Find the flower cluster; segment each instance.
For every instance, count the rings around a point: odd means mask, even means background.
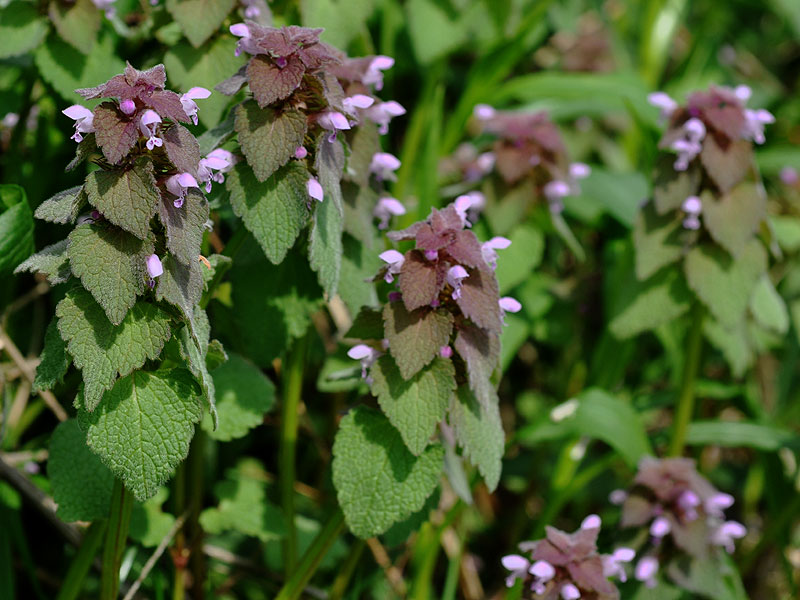
[[[623,582],[628,578],[624,564],[634,559],[633,549],[622,547],[607,555],[598,554],[596,543],[601,524],[600,518],[596,515],[589,515],[582,523],[580,528],[571,535],[550,526],[546,526],[546,537],[541,540],[520,543],[519,548],[525,555],[515,554],[502,557],[502,565],[512,573],[506,578],[506,585],[511,588],[518,579],[523,580],[523,597],[547,600],[576,600],[580,598],[593,598],[599,600],[619,599],[619,590],[608,578],[614,577]]]
[[[622,505],[621,527],[626,528],[647,528],[646,540],[637,552],[642,556],[637,563],[634,577],[654,587],[659,569],[666,565],[668,574],[681,580],[678,559],[687,555],[692,558],[703,559],[713,555],[714,550],[721,547],[729,553],[734,552],[734,540],[744,537],[747,531],[741,523],[726,519],[724,511],[734,505],[733,497],[719,491],[697,472],[693,460],[682,458],[657,459],[648,457],[641,459],[631,491],[617,490],[611,493],[610,502]]]

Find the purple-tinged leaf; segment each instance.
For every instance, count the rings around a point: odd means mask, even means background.
[[[197,169],[201,156],[198,142],[192,134],[183,126],[176,124],[162,132],[163,147],[172,163],[179,173],[190,173],[192,176],[197,177]]]
[[[497,399],[495,386],[492,382],[491,377],[499,365],[500,347],[500,341],[498,336],[466,323],[458,325],[456,338],[454,344],[455,349],[466,363],[469,386],[484,409],[488,411]]]
[[[447,230],[440,232],[435,232],[431,226],[427,223],[421,223],[416,230],[416,237],[417,247],[423,250],[433,251],[437,251],[450,245],[453,241],[455,236],[453,231]]]
[[[179,122],[190,123],[191,119],[186,113],[180,100],[180,96],[174,92],[170,91],[156,91],[151,94],[139,96],[140,100],[147,106],[153,109],[163,118],[168,118],[174,121]]]
[[[136,143],[140,133],[135,119],[123,114],[114,102],[104,102],[94,109],[93,123],[95,130],[96,143],[100,146],[106,159],[112,164],[118,164],[128,153]]]
[[[429,306],[438,296],[445,283],[444,278],[437,267],[439,263],[428,261],[420,250],[412,250],[406,254],[398,279],[398,285],[401,292],[403,301],[407,310],[411,311],[424,306]]]
[[[465,316],[472,320],[476,325],[498,335],[502,328],[502,321],[499,304],[499,294],[498,285],[493,272],[487,268],[483,269],[473,269],[469,271],[469,276],[462,281],[461,296],[456,300]]]
[[[727,193],[752,171],[753,165],[753,152],[750,142],[743,140],[737,140],[727,143],[725,150],[720,146],[713,135],[708,135],[703,142],[703,148],[700,154],[701,161],[708,174],[723,194]]]
[[[478,402],[471,391],[462,384],[452,398],[449,413],[449,421],[459,446],[463,449],[463,454],[479,470],[490,492],[497,488],[502,468],[502,458],[505,448],[505,437],[500,416],[496,393],[490,403]]]
[[[430,226],[423,222],[417,222],[405,229],[401,230],[388,232],[386,237],[395,242],[413,240],[415,240],[420,230],[426,226],[429,228]]]
[[[453,204],[451,204],[440,210],[432,209],[431,214],[428,220],[434,232],[438,234],[448,231],[459,231],[463,229],[464,223]]]
[[[703,209],[702,216],[706,228],[714,239],[735,257],[741,252],[757,231],[766,217],[766,199],[763,188],[759,185],[746,181],[741,183],[717,200],[711,193],[703,193],[702,202]]]
[[[463,230],[455,232],[455,240],[446,250],[454,260],[463,265],[475,268],[481,268],[485,266],[486,262],[483,256],[481,245],[474,233],[470,231]]]
[[[593,591],[602,596],[599,597],[618,598],[618,589],[611,583],[603,573],[603,562],[599,555],[583,558],[580,562],[572,562],[567,565],[567,569],[573,582],[582,589],[589,591]]]
[[[383,313],[386,337],[389,341],[389,351],[395,359],[403,377],[408,380],[434,359],[441,347],[448,344],[453,325],[453,317],[449,312],[427,308],[421,308],[409,313],[402,302],[391,302],[385,306]]]
[[[247,67],[247,72],[249,87],[260,107],[265,107],[277,101],[288,98],[301,83],[305,72],[305,66],[297,56],[288,57],[286,66],[282,68],[278,67],[270,58],[259,54],[251,59]]]
[[[248,81],[247,70],[247,65],[243,65],[234,75],[224,80],[220,83],[216,85],[214,89],[224,95],[229,96],[235,95]]]

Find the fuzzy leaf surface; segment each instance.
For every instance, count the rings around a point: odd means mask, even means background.
[[[403,377],[408,380],[434,359],[442,346],[448,345],[453,326],[453,317],[448,311],[423,308],[408,312],[402,302],[390,302],[385,307],[383,313],[386,337],[389,341],[389,350],[396,362]]]
[[[252,170],[246,164],[240,163],[226,176],[226,184],[230,195],[230,201],[236,215],[240,217],[249,231],[253,234],[269,260],[275,264],[281,263],[307,221],[307,182],[309,175],[305,167],[296,162],[291,162],[276,172],[263,183],[257,180]]]
[[[630,287],[627,304],[612,318],[609,328],[615,337],[622,339],[631,337],[645,331],[650,330],[683,314],[689,310],[692,300],[692,295],[680,271],[676,269],[665,269],[643,282],[634,281]]]
[[[330,143],[324,135],[317,140],[317,155],[315,165],[324,194],[324,200],[318,204],[314,212],[309,247],[309,257],[311,266],[318,274],[320,283],[330,299],[334,296],[338,288],[343,252],[342,234],[344,229],[344,214],[341,181],[345,160],[344,150],[338,139]]]
[[[152,163],[148,161],[140,161],[133,168],[122,171],[95,171],[88,176],[86,182],[86,190],[89,202],[103,214],[105,218],[141,239],[146,239],[150,232],[150,219],[155,214],[161,194],[155,184]]]
[[[763,190],[760,186],[749,182],[742,182],[718,200],[714,198],[709,194],[703,196],[703,209],[702,218],[706,228],[714,239],[724,248],[734,256],[738,256],[755,234],[766,217],[767,200]]]
[[[401,436],[385,416],[372,409],[359,407],[350,412],[341,422],[333,447],[333,480],[339,502],[350,530],[359,538],[368,538],[384,532],[394,523],[402,520],[420,509],[437,486],[443,463],[444,451],[441,445],[430,445],[419,457],[415,457],[406,447]]]
[[[33,385],[35,390],[45,390],[52,389],[65,375],[72,360],[66,350],[66,345],[58,331],[57,322],[55,318],[49,324],[45,334],[44,346],[41,355],[41,360],[36,370],[36,374]]]
[[[488,409],[492,403],[496,401],[496,395],[495,386],[492,382],[491,377],[497,368],[500,355],[500,343],[497,335],[468,324],[460,326],[454,343],[455,349],[467,364],[467,374],[470,388],[483,407]]]
[[[473,269],[469,271],[469,276],[462,281],[461,297],[456,301],[463,313],[477,325],[482,328],[498,334],[502,331],[502,321],[499,304],[499,290],[497,281],[494,273],[488,267],[484,269]]]
[[[120,325],[116,327],[110,322],[102,308],[85,289],[77,287],[69,291],[57,306],[58,328],[77,367],[82,370],[84,382],[84,398],[86,410],[92,411],[99,404],[105,390],[111,389],[118,376],[124,376],[143,365],[147,359],[156,359],[171,334],[169,316],[152,304],[141,302],[130,309]]]
[[[246,101],[235,108],[235,127],[241,147],[258,180],[263,182],[279,168],[286,164],[299,146],[302,146],[307,127],[305,115],[296,109],[276,110],[266,108],[262,109],[253,101]]]
[[[214,33],[219,30],[222,23],[234,7],[234,0],[167,0],[166,8],[180,26],[187,38],[194,47],[199,48]]]
[[[654,203],[648,203],[640,210],[634,223],[633,234],[634,243],[636,248],[636,275],[641,280],[645,280],[663,267],[680,259],[684,251],[684,244],[682,238],[684,230],[680,219],[673,213],[662,216],[658,214]]]
[[[419,456],[429,444],[439,422],[444,418],[451,397],[456,387],[454,366],[449,359],[438,357],[427,367],[420,371],[407,381],[403,378],[394,360],[388,355],[384,355],[375,364],[369,373],[373,379],[372,391],[377,397],[382,410],[392,424],[400,433],[407,447],[415,456]]]
[[[58,193],[38,206],[34,213],[35,218],[55,223],[62,224],[73,223],[80,213],[86,202],[86,197],[83,191],[83,186],[81,185],[63,191]]]
[[[277,101],[289,97],[301,83],[305,72],[305,66],[297,55],[289,56],[287,64],[283,69],[279,68],[270,60],[263,55],[258,55],[251,58],[246,70],[249,86],[259,106],[263,108]]]
[[[173,255],[168,255],[162,262],[164,273],[157,279],[156,290],[156,297],[159,301],[164,300],[178,307],[186,319],[190,320],[194,319],[194,310],[201,298],[204,286],[202,267],[199,262],[193,261],[186,265],[182,264]]]
[[[200,154],[199,145],[193,134],[183,126],[177,123],[162,133],[163,147],[170,160],[179,172],[184,173],[189,173],[196,177],[198,164],[201,158]]]
[[[482,475],[490,492],[494,491],[498,485],[502,468],[502,459],[505,447],[505,436],[501,422],[497,397],[493,390],[493,399],[489,402],[478,401],[470,390],[462,385],[452,399],[449,415],[449,420],[455,434],[456,439],[464,454]]]
[[[95,138],[97,145],[101,148],[106,159],[112,164],[117,164],[126,156],[136,143],[140,134],[136,119],[123,114],[114,102],[104,102],[95,108],[93,122],[95,129]]]
[[[147,276],[146,269],[146,257],[153,253],[153,243],[149,240],[142,240],[117,227],[105,225],[87,225],[79,225],[70,233],[68,240],[67,253],[72,271],[80,278],[85,288],[91,292],[97,302],[103,307],[109,320],[115,325],[119,324],[136,301],[137,295],[144,292],[144,283]]]
[[[166,229],[167,245],[168,250],[183,263],[187,265],[198,262],[206,223],[209,217],[209,210],[208,203],[202,193],[190,189],[182,207],[176,208],[171,200],[163,197],[160,202],[158,211],[159,217]]]
[[[56,285],[67,281],[72,273],[67,255],[67,240],[65,239],[50,246],[46,247],[39,252],[33,255],[17,266],[14,273],[28,272],[46,274],[48,282],[52,285]]]
[[[47,19],[39,14],[35,4],[24,2],[13,2],[0,8],[0,59],[24,54],[39,45],[46,35],[49,27]]]
[[[418,308],[430,305],[438,296],[440,290],[444,285],[445,281],[437,269],[438,264],[427,260],[422,252],[418,250],[413,250],[407,254],[398,277],[398,286],[402,293],[402,299],[407,310],[412,311]]]
[[[117,477],[121,478],[137,500],[144,501],[156,493],[160,485],[170,477],[179,463],[186,457],[194,431],[194,424],[202,417],[198,399],[200,391],[192,375],[184,369],[173,369],[168,371],[148,372],[138,371],[118,381],[106,395],[104,403],[94,412],[81,411],[78,416],[82,427],[87,433],[87,443]]]
[[[210,332],[210,323],[204,310],[199,306],[195,306],[191,318],[187,319],[187,325],[178,331],[177,335],[181,354],[186,362],[186,366],[199,382],[203,392],[203,397],[208,407],[212,425],[212,429],[218,426],[218,414],[216,406],[216,394],[215,385],[206,363],[206,356],[208,351]]]

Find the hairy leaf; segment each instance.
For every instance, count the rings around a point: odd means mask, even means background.
[[[342,236],[343,253],[339,284],[337,292],[347,306],[351,315],[357,314],[362,306],[374,306],[378,304],[378,299],[374,283],[371,279],[380,267],[381,262],[376,253],[371,249],[348,234]]]
[[[194,136],[187,129],[181,125],[176,123],[164,131],[162,135],[163,147],[167,154],[170,160],[179,172],[184,173],[189,173],[196,177],[197,175],[197,168],[201,157],[198,143]]]
[[[495,386],[492,382],[491,377],[497,368],[500,355],[500,345],[498,336],[466,323],[459,327],[454,346],[459,355],[466,361],[469,386],[483,407],[487,409],[496,398]]]
[[[252,57],[247,67],[247,74],[249,86],[259,106],[263,108],[279,100],[283,100],[292,94],[302,81],[305,70],[305,66],[297,55],[288,56],[286,67],[280,68],[263,54]]]
[[[296,109],[276,110],[266,108],[262,109],[253,101],[246,101],[235,108],[235,125],[240,145],[248,163],[252,168],[258,180],[263,182],[279,168],[287,163],[298,147],[302,146],[306,131],[306,116]]]
[[[208,203],[203,194],[195,190],[190,189],[182,207],[176,208],[171,200],[162,197],[159,206],[159,217],[166,229],[167,247],[176,258],[186,265],[196,263],[200,254],[205,225],[209,217],[209,210]]]
[[[758,323],[762,326],[781,334],[787,334],[789,327],[789,317],[787,308],[782,298],[773,285],[768,275],[764,274],[759,281],[750,300],[750,310]]]
[[[364,305],[356,316],[349,330],[345,333],[344,337],[349,338],[365,340],[376,340],[384,338],[384,327],[382,313],[378,310]]]
[[[438,268],[439,263],[428,261],[420,250],[413,250],[407,254],[398,277],[398,286],[402,294],[402,298],[407,310],[411,311],[418,308],[431,305],[433,301],[437,299],[440,291],[445,283],[445,278]]]
[[[33,234],[34,226],[32,213],[25,192],[22,187],[14,184],[0,184],[0,273],[14,269],[33,252],[34,247]]]
[[[138,371],[119,380],[105,397],[105,402],[94,412],[81,411],[78,416],[82,427],[87,433],[87,444],[125,485],[140,502],[155,494],[159,486],[170,477],[179,463],[187,456],[195,424],[200,419],[201,411],[198,401],[200,391],[192,375],[182,368],[166,371],[149,372]]]
[[[762,186],[747,182],[742,182],[718,200],[709,194],[703,194],[702,217],[706,228],[714,239],[718,243],[735,257],[739,254],[753,237],[766,217],[766,196]]]
[[[181,354],[186,362],[187,367],[197,379],[203,391],[203,396],[209,409],[209,414],[213,430],[218,426],[218,414],[216,406],[216,394],[215,385],[207,366],[206,357],[208,351],[210,332],[210,326],[208,318],[204,310],[199,306],[195,306],[190,318],[187,318],[187,325],[178,331],[177,336]]]
[[[392,424],[400,433],[407,447],[415,456],[419,456],[429,444],[439,422],[444,418],[451,397],[456,388],[455,371],[451,360],[438,357],[427,367],[417,373],[410,380],[405,380],[400,373],[394,360],[388,355],[383,355],[372,367],[370,374],[373,380],[372,391],[377,397],[382,410]]]
[[[136,143],[140,134],[136,118],[123,114],[114,102],[104,102],[94,109],[93,123],[95,130],[95,139],[97,144],[101,148],[106,159],[112,164],[117,164],[126,156]]]
[[[456,440],[471,463],[476,466],[483,477],[490,492],[494,491],[498,485],[502,468],[502,458],[505,447],[505,436],[501,422],[497,397],[493,390],[493,399],[489,402],[478,401],[470,390],[462,385],[453,397],[450,405],[449,420],[455,434]]]
[[[67,255],[67,241],[66,239],[45,248],[39,252],[31,256],[17,266],[14,273],[28,272],[45,274],[50,285],[56,285],[67,281],[72,273]]]
[[[641,280],[645,280],[663,267],[680,259],[685,251],[683,238],[684,230],[680,219],[673,212],[662,216],[658,215],[653,203],[649,203],[642,207],[637,216],[633,230],[633,237],[636,250],[636,275]]]
[[[653,192],[656,211],[660,216],[680,208],[687,197],[697,194],[702,172],[692,165],[685,171],[676,171],[673,166],[675,158],[672,154],[660,156],[655,172]]]
[[[169,316],[152,304],[140,302],[130,310],[119,326],[114,327],[90,293],[82,288],[77,287],[70,290],[57,306],[58,328],[77,367],[82,370],[84,382],[84,405],[87,411],[93,411],[103,396],[104,391],[111,388],[118,376],[124,376],[143,365],[147,359],[156,359],[171,334]]]
[[[402,302],[391,302],[385,306],[383,313],[386,337],[389,341],[389,350],[396,362],[403,377],[408,380],[425,366],[432,361],[442,346],[448,345],[453,325],[453,317],[448,311],[423,308],[408,312]]]
[[[59,224],[74,223],[87,201],[82,184],[60,192],[39,205],[35,211],[34,216],[39,219]]]
[[[199,48],[212,34],[219,30],[221,25],[234,6],[235,0],[167,0],[166,8],[180,26],[187,38],[195,48]]]
[[[48,23],[46,18],[40,15],[35,4],[26,2],[12,2],[0,8],[0,59],[24,54],[38,46],[47,34],[48,28]]]
[[[611,320],[609,327],[614,336],[624,339],[655,328],[687,312],[691,306],[692,296],[680,271],[676,269],[665,269],[643,282],[632,282],[627,295],[627,303]]]
[[[415,457],[406,447],[399,433],[383,415],[369,408],[360,407],[351,411],[341,422],[333,447],[333,480],[339,502],[350,530],[359,538],[368,538],[384,532],[392,525],[420,509],[436,487],[442,469],[444,452],[441,445],[430,445],[419,457]]]
[[[700,159],[708,174],[724,195],[740,182],[751,171],[753,164],[753,152],[750,142],[743,140],[736,140],[729,142],[728,146],[724,151],[719,145],[713,135],[707,135],[703,141]]]
[[[162,262],[164,273],[157,279],[156,290],[156,299],[163,300],[178,307],[186,319],[190,320],[194,319],[194,310],[201,298],[203,291],[204,283],[202,270],[203,268],[198,261],[193,261],[186,265],[181,263],[173,255],[168,255]]]
[[[461,297],[456,301],[463,313],[477,325],[494,333],[499,334],[502,328],[502,319],[499,304],[499,293],[498,284],[493,272],[488,267],[481,269],[471,269],[467,278],[462,281]]]
[[[52,389],[65,375],[72,360],[66,351],[66,345],[58,331],[57,322],[54,317],[49,324],[45,334],[44,347],[41,354],[41,359],[36,371],[33,387],[37,390],[43,390]]]

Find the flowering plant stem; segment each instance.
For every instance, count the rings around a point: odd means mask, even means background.
[[[96,555],[102,544],[108,523],[104,518],[93,522],[86,532],[77,553],[70,566],[56,600],[72,600],[80,596],[85,578],[89,571]]]
[[[681,384],[681,390],[674,418],[673,430],[669,450],[669,456],[678,456],[682,455],[689,425],[694,412],[695,389],[695,382],[700,362],[702,346],[702,330],[704,314],[704,309],[700,303],[696,303],[692,309],[692,317],[687,335],[686,352]]]
[[[103,554],[103,567],[101,581],[101,600],[115,600],[118,594],[120,565],[128,534],[133,503],[133,497],[120,479],[115,479]]]
[[[281,425],[279,453],[279,483],[282,509],[287,525],[287,533],[284,543],[284,567],[287,578],[294,572],[297,552],[297,543],[294,516],[294,495],[296,444],[299,419],[298,410],[302,391],[303,373],[308,341],[308,333],[296,340],[287,353],[282,374],[282,392]]]

